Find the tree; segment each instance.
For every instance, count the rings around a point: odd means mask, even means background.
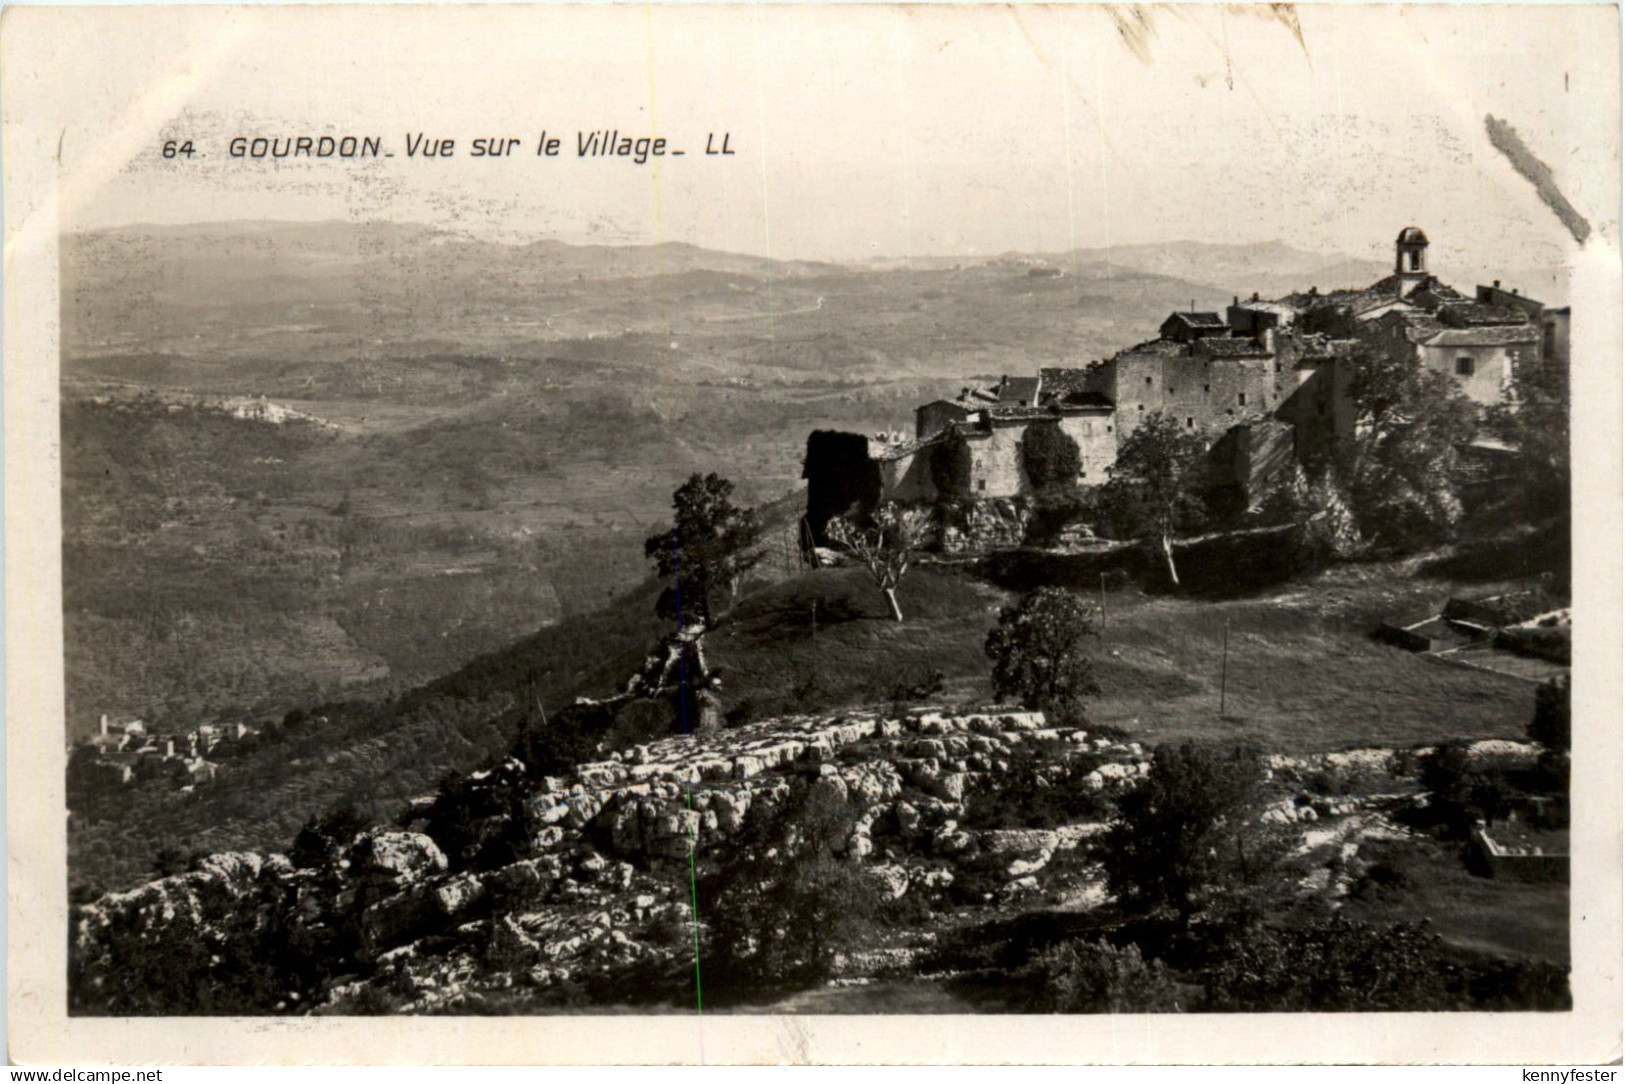
[[[972,459],[968,442],[957,429],[951,428],[932,448],[929,464],[933,485],[941,502],[948,503],[969,499],[971,495],[972,469]]]
[[[1074,487],[1082,468],[1081,454],[1077,444],[1070,435],[1063,431],[1058,422],[1029,425],[1022,442],[1022,460],[1028,479],[1036,491],[1042,491],[1056,487]]]
[[[1569,373],[1566,364],[1554,357],[1533,357],[1521,360],[1514,366],[1511,382],[1502,401],[1489,413],[1489,423],[1496,433],[1518,450],[1520,481],[1527,509],[1534,513],[1567,512],[1570,492]]]
[[[347,801],[320,817],[310,816],[296,837],[288,853],[288,857],[296,867],[304,869],[321,869],[337,861],[340,855],[355,839],[373,824],[373,820],[357,808],[353,801]]]
[[[996,626],[988,632],[984,650],[993,663],[992,686],[999,697],[1018,697],[1027,708],[1069,709],[1083,697],[1099,693],[1085,646],[1089,637],[1098,635],[1093,610],[1079,595],[1061,588],[1042,587],[1024,596],[1019,602],[1002,610]]]
[[[1418,778],[1428,797],[1427,811],[1430,818],[1452,836],[1465,838],[1480,820],[1491,821],[1505,817],[1510,810],[1511,799],[1508,788],[1497,773],[1475,769],[1472,765],[1468,742],[1458,740],[1442,744],[1420,759]]]
[[[1171,542],[1180,528],[1195,526],[1204,517],[1200,493],[1204,485],[1203,470],[1206,449],[1202,439],[1182,428],[1177,419],[1160,411],[1147,415],[1121,445],[1104,494],[1108,506],[1129,531],[1153,544],[1162,553],[1172,584],[1180,584]]]
[[[1364,534],[1374,542],[1404,548],[1443,539],[1453,531],[1462,511],[1454,480],[1458,446],[1472,438],[1475,428],[1475,408],[1460,392],[1451,376],[1424,367],[1417,358],[1399,346],[1368,345],[1352,356],[1348,392],[1354,411],[1354,434],[1339,453],[1336,468]]]
[[[1153,917],[1174,916],[1185,923],[1218,897],[1232,904],[1254,886],[1259,885],[1284,855],[1284,841],[1260,823],[1259,812],[1265,800],[1265,771],[1258,751],[1244,747],[1217,749],[1187,743],[1156,748],[1150,770],[1141,783],[1118,800],[1120,818],[1105,837],[1104,860],[1109,889],[1126,910]]]
[[[646,557],[655,562],[659,576],[674,578],[674,585],[657,606],[664,616],[698,619],[710,628],[720,606],[720,595],[735,600],[743,576],[763,558],[761,553],[752,551],[763,533],[753,510],[739,508],[731,502],[734,484],[714,473],[703,476],[695,472],[673,495],[674,517],[673,530],[651,536],[645,543]]]
[[[1569,684],[1566,678],[1558,677],[1545,682],[1536,689],[1534,713],[1527,728],[1528,737],[1542,746],[1549,754],[1567,755],[1571,748],[1571,717]]]
[[[923,539],[928,517],[926,510],[905,508],[894,502],[886,502],[875,511],[872,527],[863,527],[844,517],[830,521],[825,530],[830,540],[862,561],[888,603],[893,616],[899,622],[905,620],[895,593]]]

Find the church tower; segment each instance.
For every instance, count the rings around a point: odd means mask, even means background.
[[[1419,227],[1410,226],[1401,231],[1396,242],[1395,274],[1398,280],[1398,292],[1403,298],[1428,278],[1426,251],[1429,243],[1427,237]]]

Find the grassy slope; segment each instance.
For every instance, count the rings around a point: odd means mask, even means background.
[[[1144,741],[1202,738],[1245,739],[1282,752],[1325,750],[1371,745],[1417,745],[1455,736],[1521,737],[1532,703],[1532,688],[1523,681],[1449,666],[1375,642],[1368,637],[1379,616],[1441,599],[1449,586],[1405,578],[1408,566],[1344,566],[1249,598],[1209,603],[1119,591],[1108,597],[1110,616],[1094,654],[1102,695],[1089,705],[1092,718],[1126,727]],[[907,620],[901,626],[885,616],[883,601],[860,569],[826,570],[777,585],[748,599],[707,642],[709,657],[723,669],[727,703],[751,702],[759,715],[791,705],[816,671],[818,699],[835,705],[882,701],[935,668],[948,676],[945,700],[985,700],[990,696],[981,644],[1008,595],[953,568],[925,565],[906,577],[899,595]],[[1228,620],[1230,656],[1225,718],[1218,718],[1221,645]],[[815,647],[810,614],[814,599],[821,614]]]

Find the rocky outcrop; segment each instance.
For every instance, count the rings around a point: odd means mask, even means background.
[[[514,859],[497,868],[462,868],[479,849],[450,858],[429,835],[406,829],[372,829],[353,840],[330,869],[297,871],[282,857],[224,853],[202,860],[193,872],[98,901],[80,914],[75,936],[77,964],[91,977],[104,970],[109,928],[137,926],[152,945],[220,929],[249,896],[268,912],[258,926],[273,932],[288,924],[356,946],[344,973],[277,1003],[287,1011],[370,1012],[380,1000],[401,1011],[456,1009],[501,991],[548,998],[646,966],[680,963],[696,937],[689,890],[679,890],[692,856],[726,845],[804,786],[856,812],[851,831],[835,848],[848,861],[862,863],[883,900],[949,892],[962,876],[993,877],[1013,894],[1031,890],[1058,853],[1078,846],[1098,825],[1065,825],[1032,832],[981,832],[964,827],[969,803],[995,799],[1022,747],[1044,749],[1058,771],[1092,772],[1102,787],[1124,785],[1145,770],[1137,747],[1091,740],[1082,730],[1049,727],[1041,712],[918,710],[899,716],[875,712],[781,718],[730,730],[647,742],[558,777],[529,777],[513,759],[464,779],[473,794],[489,786],[498,818],[524,817]]]

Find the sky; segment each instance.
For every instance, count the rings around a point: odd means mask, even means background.
[[[1618,31],[1612,6],[1286,7],[681,7],[568,8],[250,8],[21,10],[32,69],[8,74],[35,83],[7,118],[61,142],[58,216],[64,229],[253,218],[416,221],[503,240],[679,241],[772,257],[856,261],[873,257],[974,256],[1186,240],[1220,243],[1279,240],[1312,250],[1388,259],[1399,227],[1420,224],[1432,239],[1434,264],[1546,266],[1567,261],[1580,244],[1486,135],[1486,116],[1508,122],[1593,230],[1589,242],[1618,246]],[[379,135],[393,159],[256,162],[228,157],[230,136]],[[664,137],[687,154],[647,163],[575,156],[575,132],[598,129]],[[405,156],[407,133],[456,139],[456,157],[430,160]],[[471,139],[513,136],[525,142],[509,159],[470,158]],[[158,153],[164,139],[191,140],[199,155],[167,161]],[[563,138],[557,159],[533,154],[543,128]],[[707,134],[727,132],[732,156],[704,155]]]

